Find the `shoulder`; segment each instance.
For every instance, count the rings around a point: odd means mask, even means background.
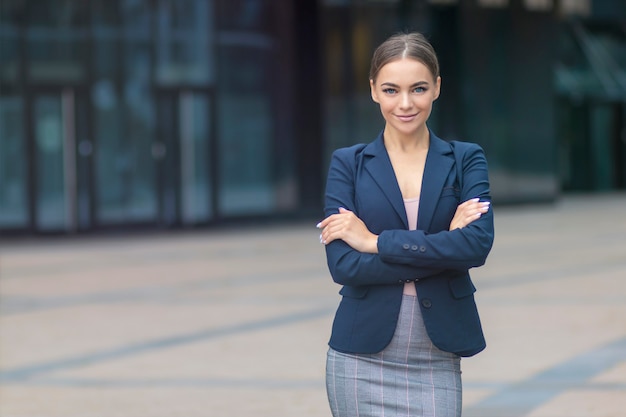
[[[333,153],[333,158],[344,159],[348,159],[356,156],[362,153],[363,149],[368,145],[361,143],[346,147],[336,149]]]
[[[447,140],[439,137],[431,130],[430,133],[430,147],[435,151],[445,155],[453,153],[456,158],[467,153],[481,152],[482,148],[478,144],[471,142],[456,140]]]
[[[384,147],[383,138],[383,131],[381,131],[376,138],[372,141],[368,143],[358,143],[351,146],[340,148],[333,152],[333,159],[337,158],[342,159],[350,159],[363,156],[364,154],[375,155],[380,154],[382,150],[382,152],[386,152]]]
[[[482,147],[478,144],[473,142],[469,142],[456,140],[453,140],[449,142],[449,143],[453,150],[458,151],[468,152],[469,151],[483,151]]]
[[[333,152],[330,164],[330,169],[342,169],[353,170],[359,162],[359,159],[363,153],[363,151],[367,145],[365,144],[357,144],[351,146],[337,149]]]
[[[478,143],[454,140],[449,142],[450,145],[454,154],[457,159],[465,160],[469,158],[475,158],[486,159],[484,150]]]

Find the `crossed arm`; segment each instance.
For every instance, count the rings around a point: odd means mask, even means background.
[[[344,208],[339,208],[339,213],[328,216],[316,226],[322,230],[320,237],[320,242],[326,245],[337,239],[342,240],[355,250],[365,253],[378,254],[378,235],[370,232],[364,222],[360,219],[352,212]],[[481,202],[477,197],[464,202],[459,205],[451,222],[449,230],[461,229],[479,218],[489,210],[490,202]]]
[[[377,235],[369,230],[365,223],[352,211],[354,195],[352,165],[353,154],[334,155],[331,164],[327,189],[327,217],[317,225],[321,230],[320,241],[325,244],[329,269],[334,281],[343,285],[363,285],[396,284],[402,280],[415,280],[435,275],[445,270],[466,270],[483,264],[493,244],[493,219],[489,204],[489,187],[486,162],[481,148],[477,147],[474,151],[468,153],[464,167],[464,185],[461,196],[468,200],[459,204],[447,230],[434,233],[418,230],[386,230]],[[416,252],[406,247],[421,249]]]

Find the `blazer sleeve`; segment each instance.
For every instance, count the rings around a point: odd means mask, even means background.
[[[397,284],[402,282],[424,278],[439,272],[439,268],[419,267],[406,262],[388,261],[384,260],[377,254],[362,253],[352,248],[342,240],[336,240],[325,246],[328,267],[334,281],[339,284],[352,286],[367,285]],[[325,209],[325,217],[337,213],[338,207],[343,207],[356,213],[355,200],[355,186],[357,155],[363,149],[364,145],[356,145],[349,148],[343,148],[334,152],[332,156],[326,186]]]
[[[378,239],[379,257],[385,262],[416,266],[421,267],[466,270],[483,265],[492,247],[494,236],[493,214],[491,206],[489,211],[465,227],[451,231],[441,231],[430,234],[425,231],[419,230],[414,231],[388,230],[381,233]],[[478,197],[482,201],[491,201],[489,186],[487,163],[484,153],[481,147],[475,144],[467,144],[468,148],[463,158],[461,201]]]

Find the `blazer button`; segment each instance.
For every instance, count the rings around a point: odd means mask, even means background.
[[[419,251],[423,253],[424,252],[426,251],[426,247],[424,246],[420,246]]]
[[[405,280],[405,283],[408,283],[413,282],[409,279]]]
[[[404,244],[403,247],[403,249],[408,250],[410,247],[410,245],[408,244]]]
[[[429,299],[423,299],[422,302],[422,306],[425,308],[431,308],[432,304],[431,300]]]
[[[414,245],[410,248],[414,251],[417,251],[418,250],[418,246],[416,245]]]

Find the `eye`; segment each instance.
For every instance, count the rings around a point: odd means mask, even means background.
[[[414,92],[419,94],[423,93],[427,91],[427,88],[426,88],[422,86],[418,86],[420,87],[415,87],[413,91]]]
[[[382,90],[384,94],[392,95],[397,93],[397,90],[393,88],[386,88]]]

